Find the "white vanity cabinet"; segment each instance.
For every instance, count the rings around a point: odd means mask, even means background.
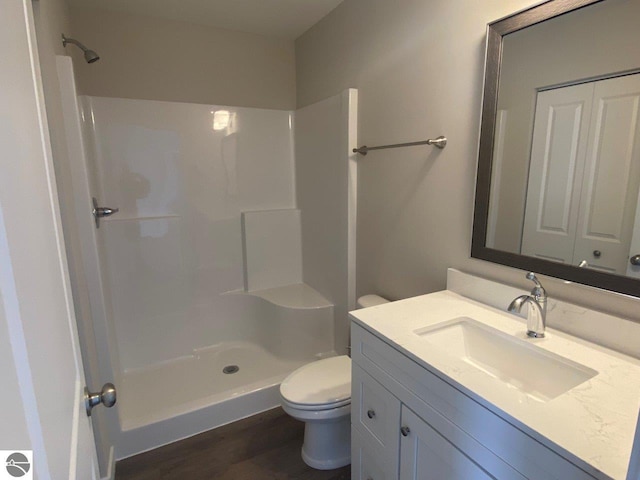
[[[358,324],[352,321],[352,479],[357,480],[438,480],[525,479],[544,480],[549,479],[566,480],[608,478],[600,475],[593,476],[577,465],[579,459],[569,459],[537,441],[521,429],[462,392]]]

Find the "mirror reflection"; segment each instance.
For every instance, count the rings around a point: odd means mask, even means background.
[[[614,274],[640,278],[640,212],[639,204],[640,168],[640,58],[638,51],[640,32],[636,20],[640,18],[640,1],[608,0],[546,21],[504,36],[496,115],[486,246],[494,249]]]

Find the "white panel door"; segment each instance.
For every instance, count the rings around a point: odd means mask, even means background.
[[[640,265],[636,265],[635,262],[631,262],[632,257],[640,255],[640,194],[639,192],[638,201],[636,206],[636,210],[632,236],[629,251],[629,261],[627,264],[627,268],[626,275],[630,277],[640,278]]]
[[[2,63],[0,70],[0,103],[3,107],[3,114],[0,118],[0,296],[6,316],[27,426],[34,453],[34,479],[96,479],[95,448],[91,426],[83,405],[84,379],[57,198],[57,194],[35,37],[31,0],[0,0],[0,56]]]
[[[434,411],[431,419],[434,423],[434,427],[403,405],[402,410],[402,424],[404,431],[401,436],[400,459],[400,480],[502,480],[525,480],[522,475]]]
[[[573,258],[578,209],[580,199],[593,93],[593,84],[585,84],[575,86],[540,92],[537,99],[527,197],[521,254],[564,263],[571,263]]]
[[[400,480],[465,480],[469,479],[480,480],[490,480],[494,478],[486,472],[410,410],[403,408],[402,415],[402,424],[411,428],[408,436],[402,438]]]
[[[574,265],[586,260],[591,268],[625,275],[629,261],[629,248],[632,235],[640,181],[640,124],[639,120],[640,106],[640,75],[631,75],[596,82],[586,161],[576,235]]]

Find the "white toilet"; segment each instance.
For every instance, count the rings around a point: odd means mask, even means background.
[[[287,414],[306,423],[304,441],[302,448],[302,457],[306,464],[316,469],[327,470],[343,467],[351,462],[350,433],[351,385],[351,360],[347,355],[323,359],[306,365],[291,373],[282,383],[280,387],[282,407]],[[358,308],[364,308],[389,302],[378,295],[366,295],[358,299]]]

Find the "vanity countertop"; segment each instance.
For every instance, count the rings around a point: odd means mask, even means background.
[[[525,323],[515,316],[469,299],[448,290],[350,312],[356,322],[484,406],[520,428],[540,442],[557,452],[559,447],[588,466],[614,479],[625,479],[633,444],[640,403],[640,361],[552,329],[547,329],[546,337],[541,339],[527,338]],[[477,321],[597,371],[598,375],[546,403],[535,399],[468,364],[464,363],[427,343],[413,331],[459,317],[471,317]]]

